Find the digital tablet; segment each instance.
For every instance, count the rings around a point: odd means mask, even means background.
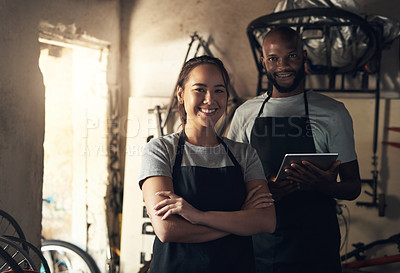
[[[301,164],[302,160],[308,161],[313,164],[319,168],[323,170],[328,170],[331,165],[335,162],[338,156],[338,153],[303,153],[301,154],[286,154],[281,164],[280,168],[276,177],[275,181],[277,181],[284,178],[288,175],[285,171],[285,169],[290,168],[290,163],[296,163]]]

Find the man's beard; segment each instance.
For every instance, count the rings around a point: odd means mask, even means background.
[[[267,72],[267,77],[268,79],[275,87],[280,93],[289,93],[295,90],[303,79],[305,78],[305,68],[303,65],[302,68],[298,71],[289,71],[292,72],[295,74],[295,78],[290,86],[286,87],[279,85],[276,80],[272,75],[271,73]]]

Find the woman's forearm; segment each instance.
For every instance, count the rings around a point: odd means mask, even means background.
[[[200,213],[191,222],[196,224],[205,225],[212,228],[234,234],[243,236],[247,236],[262,233],[270,233],[275,230],[276,222],[275,208],[267,185],[264,180],[254,180],[246,182],[247,196],[241,210],[228,212],[220,211],[209,211]]]
[[[275,229],[276,222],[274,205],[268,208],[243,210],[230,212],[212,211],[204,212],[199,220],[198,224],[203,225],[230,233],[242,236],[248,236],[261,233],[272,233]]]
[[[155,210],[153,209],[156,204],[165,199],[164,197],[157,195],[154,193],[164,190],[173,190],[173,186],[171,178],[158,176],[159,177],[150,177],[144,182],[142,187],[143,195],[147,210],[154,230],[158,238],[163,242],[173,242],[194,243],[211,241],[228,235],[229,233],[214,229],[210,227],[199,225],[194,225],[189,222],[178,215],[171,215],[165,220],[162,219],[163,215],[155,215]]]
[[[173,215],[162,221],[160,216],[153,216],[151,219],[154,230],[158,238],[163,242],[171,242],[192,243],[196,243],[205,242],[213,240],[227,236],[229,233],[212,228],[207,226],[191,224],[186,220],[177,215]]]
[[[276,223],[275,212],[275,207],[269,202],[271,201],[268,187],[264,180],[255,180],[247,182],[246,186],[248,194],[242,209],[238,211],[211,211],[203,212],[194,208],[181,197],[173,193],[171,179],[166,177],[151,177],[145,181],[142,188],[146,205],[154,230],[156,234],[162,242],[184,242],[189,243],[200,242],[204,242],[220,238],[230,234],[246,236],[262,233],[269,233],[274,231]]]

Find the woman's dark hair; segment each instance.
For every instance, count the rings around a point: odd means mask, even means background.
[[[185,62],[182,68],[178,78],[177,86],[183,89],[188,79],[190,72],[196,67],[200,65],[208,64],[216,66],[220,70],[227,92],[227,98],[229,97],[230,79],[228,73],[220,59],[206,55],[195,57]],[[178,103],[178,111],[180,118],[182,126],[186,125],[187,119],[187,114],[184,108],[184,104]]]

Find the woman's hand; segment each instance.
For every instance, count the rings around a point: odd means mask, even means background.
[[[262,187],[262,185],[258,185],[250,190],[247,195],[244,203],[242,207],[242,210],[251,209],[266,208],[271,206],[274,204],[274,200],[271,193],[261,192],[259,191]]]
[[[188,221],[192,224],[196,224],[199,218],[203,212],[196,209],[187,202],[181,197],[175,194],[171,191],[161,191],[154,194],[158,196],[166,197],[167,198],[156,204],[153,208],[155,212],[154,214],[158,216],[162,216],[162,220],[166,220],[169,216],[174,214],[179,215]]]

